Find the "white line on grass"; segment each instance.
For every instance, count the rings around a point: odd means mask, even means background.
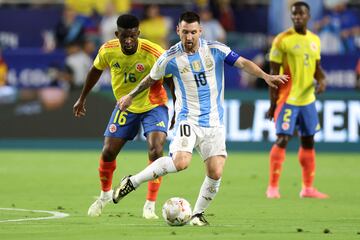
[[[64,218],[69,216],[69,214],[55,211],[37,210],[24,209],[14,208],[0,208],[0,210],[9,211],[21,211],[30,212],[45,213],[50,214],[53,216],[45,217],[30,218],[16,219],[0,220],[0,223],[7,222],[13,222],[28,221],[47,220],[51,219],[55,219]]]

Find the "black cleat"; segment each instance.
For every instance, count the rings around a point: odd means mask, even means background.
[[[124,197],[131,192],[135,190],[135,188],[130,180],[131,175],[127,176],[125,176],[120,182],[120,184],[115,187],[113,191],[113,201],[115,204],[117,203]]]
[[[190,225],[195,226],[205,226],[209,225],[209,222],[205,219],[204,212],[203,212],[201,213],[200,213],[193,215],[190,221]]]

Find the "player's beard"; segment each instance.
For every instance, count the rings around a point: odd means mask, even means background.
[[[193,42],[186,42],[185,45],[186,50],[191,51],[192,50],[194,45]]]
[[[185,42],[184,46],[186,51],[187,52],[194,53],[196,51],[195,46],[196,46],[195,42],[191,41],[193,42]]]

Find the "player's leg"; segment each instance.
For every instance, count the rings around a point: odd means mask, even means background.
[[[276,142],[272,147],[269,156],[270,163],[269,164],[269,181],[266,193],[267,198],[273,199],[280,198],[279,188],[279,184],[282,168],[283,163],[285,160],[286,152],[286,148],[289,141],[294,131],[296,124],[296,118],[299,110],[295,107],[287,104],[283,104],[278,106],[276,110],[275,119],[277,138]]]
[[[88,211],[88,216],[100,216],[104,207],[107,203],[111,202],[112,198],[112,189],[111,191],[112,183],[113,173],[116,168],[116,157],[120,150],[127,141],[123,139],[111,138],[106,137],[99,164],[99,168],[98,168],[101,185],[101,192],[99,197],[90,207]]]
[[[166,156],[158,159],[151,164],[147,166],[144,170],[132,176],[130,175],[125,177],[121,180],[119,185],[114,188],[113,193],[113,202],[117,203],[124,197],[133,191],[143,183],[171,173],[177,172],[186,169],[189,164],[191,160],[192,154],[188,152],[177,152],[171,157]]]
[[[204,226],[209,224],[206,220],[204,216],[205,211],[213,200],[219,190],[222,176],[227,154],[226,150],[225,141],[225,130],[222,126],[217,128],[212,128],[203,129],[205,133],[199,140],[199,144],[197,148],[202,158],[205,159],[206,175],[202,185],[200,189],[198,197],[193,210],[193,216],[189,224],[199,226]]]
[[[118,186],[114,188],[113,197],[113,202],[116,203],[119,201],[129,193],[134,190],[143,183],[157,178],[163,176],[167,174],[177,172],[186,169],[189,164],[191,160],[193,147],[194,147],[196,139],[196,134],[190,126],[190,124],[184,123],[180,123],[175,130],[176,134],[170,145],[170,150],[173,154],[172,157],[165,156],[158,159],[151,164],[147,166],[144,170],[132,176],[128,176],[123,178]]]
[[[139,120],[137,115],[132,113],[122,112],[116,107],[113,112],[107,127],[104,134],[105,138],[101,156],[98,169],[101,186],[101,192],[99,198],[89,207],[88,214],[90,216],[100,216],[104,207],[107,203],[111,202],[112,196],[112,183],[113,173],[116,167],[116,158],[118,154],[127,141],[132,139],[135,137],[139,127]]]
[[[220,188],[221,178],[226,159],[225,156],[214,156],[209,158],[205,161],[206,169],[206,175],[199,192],[199,194],[193,210],[193,216],[189,224],[199,226],[204,226],[209,224],[205,218],[204,213],[214,199]]]
[[[148,182],[148,189],[145,203],[143,209],[143,217],[147,219],[157,219],[158,217],[155,212],[155,204],[159,190],[162,181],[162,177],[157,178]],[[163,154],[163,146],[166,140],[166,135],[164,132],[160,132],[156,131],[157,132],[150,132],[147,137],[148,149],[149,164],[152,164],[155,160],[160,158]]]
[[[165,106],[159,106],[143,114],[142,119],[142,123],[144,130],[144,134],[147,140],[148,150],[148,154],[149,164],[150,164],[157,159],[163,156],[163,147],[166,141],[167,132],[168,126],[168,108]],[[162,177],[157,178],[148,182],[148,190],[145,203],[143,209],[143,217],[147,219],[157,219],[158,217],[155,212],[155,204],[160,186],[161,185]]]
[[[314,103],[302,107],[299,116],[299,132],[301,136],[300,140],[301,144],[298,153],[298,157],[300,164],[302,168],[302,189],[300,193],[300,197],[319,198],[327,198],[327,195],[318,191],[313,185],[315,174],[316,165],[315,164],[314,134],[320,129],[320,126],[318,120],[316,108]]]
[[[278,134],[277,137],[275,144],[272,146],[269,157],[270,158],[269,169],[269,182],[266,193],[267,198],[280,198],[279,187],[280,176],[281,176],[283,162],[285,161],[286,152],[286,148],[289,140],[290,140],[290,136],[288,135]]]

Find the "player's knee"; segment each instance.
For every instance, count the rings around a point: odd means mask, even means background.
[[[218,180],[222,177],[222,173],[223,173],[222,169],[215,169],[210,171],[209,172],[209,177],[214,180]]]
[[[116,152],[110,148],[106,147],[104,147],[102,153],[102,157],[103,161],[108,162],[110,162],[116,159],[117,153],[118,152]]]
[[[155,160],[161,157],[162,155],[163,157],[163,148],[162,144],[154,144],[150,146],[149,147],[148,152],[150,160]]]
[[[180,157],[176,156],[174,160],[174,164],[177,170],[177,171],[181,171],[186,169],[189,165],[190,161],[191,160],[185,157]]]
[[[177,171],[181,171],[186,169],[188,166],[188,165],[185,161],[182,161],[178,162],[174,162],[175,166],[177,170]]]
[[[306,149],[310,149],[314,148],[314,139],[311,135],[310,137],[302,137],[301,140],[301,146]]]
[[[286,148],[289,140],[289,137],[284,135],[285,136],[278,136],[277,141],[276,139],[276,143],[279,147],[283,148]]]

